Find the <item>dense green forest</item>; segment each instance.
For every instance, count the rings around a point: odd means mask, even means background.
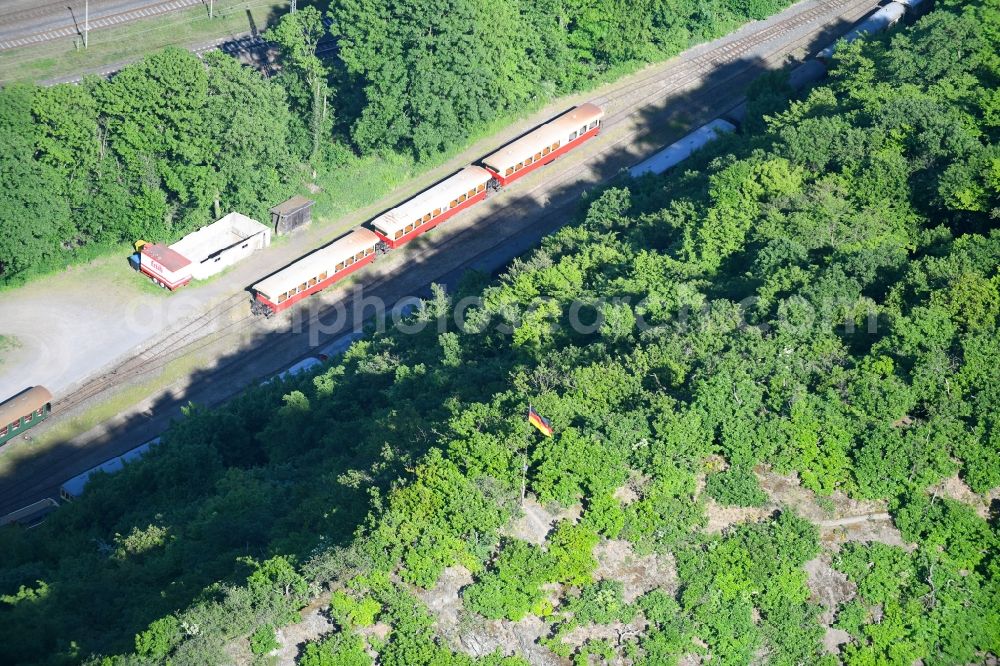
[[[972,664],[1000,654],[1000,532],[996,504],[987,512],[941,490],[942,480],[958,478],[979,502],[1000,489],[1000,147],[1000,8],[996,2],[942,2],[936,10],[894,36],[841,49],[830,77],[799,100],[782,100],[780,81],[756,87],[747,131],[726,138],[672,174],[613,184],[581,204],[579,217],[494,281],[472,273],[452,295],[438,288],[407,328],[367,337],[319,373],[256,388],[218,410],[193,407],[144,461],[92,483],[82,500],[57,512],[38,529],[0,531],[0,618],[2,663],[209,664],[244,659],[267,663],[279,628],[294,622],[310,599],[327,598],[336,631],[305,647],[299,662],[307,666],[368,665],[473,664],[520,666],[529,660],[510,646],[474,657],[440,630],[441,619],[424,599],[447,578],[461,577],[459,626],[463,636],[542,625],[536,649],[578,663],[672,664],[687,656],[722,664]],[[797,479],[796,489],[831,512],[852,500],[891,514],[881,536],[838,542],[760,482],[772,472]],[[662,563],[665,582],[626,596],[624,581],[597,573],[609,543]],[[420,124],[394,129],[373,109],[350,124],[352,140],[423,151]],[[522,495],[558,518],[540,543],[511,528],[522,512]],[[809,582],[807,567],[825,561],[847,590],[829,609]],[[376,88],[392,68],[381,46],[348,68]],[[763,514],[709,531],[710,512],[720,508]],[[210,60],[207,75],[215,90],[244,73]],[[550,439],[534,431],[525,419],[528,402],[556,428]],[[454,304],[467,295],[481,298],[457,327]],[[6,95],[29,111],[32,92]],[[428,123],[448,126],[436,109],[426,109]],[[840,637],[836,655],[823,646],[830,633]],[[307,126],[294,134],[309,151]]]
[[[425,162],[457,148],[489,123],[537,108],[555,96],[592,85],[603,76],[675,54],[692,44],[720,35],[749,20],[766,17],[789,4],[784,0],[646,0],[638,3],[607,0],[520,2],[461,0],[457,2],[336,0],[329,3],[329,32],[319,11],[309,6],[284,18],[264,36],[281,48],[280,73],[267,80],[218,52],[200,58],[182,49],[166,49],[124,69],[109,80],[90,76],[80,85],[13,85],[0,92],[0,226],[0,284],[11,284],[139,239],[171,241],[233,209],[266,221],[267,209],[321,174],[333,172],[363,155],[401,153]],[[338,47],[327,60],[316,56],[318,41],[328,32]]]

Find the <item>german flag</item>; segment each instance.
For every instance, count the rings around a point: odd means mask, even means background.
[[[528,413],[528,421],[547,437],[553,436],[553,429],[548,420],[539,415],[531,406],[529,406]]]

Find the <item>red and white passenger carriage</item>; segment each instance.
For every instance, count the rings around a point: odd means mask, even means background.
[[[400,205],[373,219],[369,224],[390,249],[399,247],[465,209],[484,199],[487,195],[487,187],[493,176],[486,169],[476,166],[469,166]]]
[[[375,260],[380,238],[369,229],[357,228],[339,239],[309,254],[252,286],[256,301],[272,312],[278,312],[334,283]]]
[[[590,103],[586,103],[573,109],[487,156],[480,161],[494,176],[501,186],[505,186],[553,160],[594,136],[599,132],[604,113],[600,107]]]
[[[604,112],[599,106],[588,103],[575,108],[548,122],[481,160],[479,165],[470,165],[400,205],[386,212],[334,242],[313,252],[252,286],[255,311],[267,314],[280,311],[339,280],[374,260],[382,252],[398,248],[510,183],[576,147],[599,132]]]

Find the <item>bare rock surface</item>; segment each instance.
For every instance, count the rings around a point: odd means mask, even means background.
[[[623,595],[626,603],[632,603],[636,598],[657,587],[670,595],[677,590],[677,579],[673,559],[670,555],[651,554],[639,556],[635,554],[632,544],[624,540],[603,540],[595,547],[593,552],[599,564],[593,576],[598,580],[613,580],[621,582],[624,586]]]
[[[829,553],[825,553],[806,563],[803,567],[807,575],[807,584],[812,594],[812,600],[820,604],[824,609],[818,620],[826,629],[823,642],[828,652],[835,654],[839,653],[839,646],[850,640],[850,636],[842,630],[832,627],[838,606],[854,598],[857,591],[856,585],[849,580],[846,575],[834,569],[831,564],[832,558]]]
[[[566,644],[579,647],[590,640],[604,640],[619,649],[627,640],[636,638],[645,630],[646,622],[639,618],[630,623],[615,622],[607,625],[590,625],[576,627],[565,635],[562,640]],[[622,658],[620,654],[609,663],[616,665],[630,664],[632,661]]]
[[[528,496],[524,502],[522,514],[511,523],[505,531],[507,535],[538,545],[542,545],[555,524],[562,520],[568,519],[574,521],[578,520],[583,508],[578,504],[568,509],[560,507],[550,507],[542,506],[535,498]]]
[[[638,489],[649,480],[637,477],[614,491],[613,497],[621,502],[622,505],[627,506],[640,499],[640,494]]]
[[[325,613],[329,599],[325,595],[301,611],[302,619],[298,622],[282,627],[276,634],[280,647],[271,654],[281,666],[293,666],[307,642],[314,641],[335,630],[335,626]]]
[[[779,474],[764,465],[755,470],[762,487],[771,499],[771,503],[795,510],[797,514],[814,522],[819,523],[826,520],[885,512],[887,504],[882,500],[860,500],[851,498],[839,491],[833,492],[828,498],[828,504],[824,508],[815,492],[802,486],[798,474]]]
[[[957,474],[943,480],[928,489],[928,493],[934,493],[967,504],[975,509],[976,513],[984,519],[988,519],[991,504],[1000,497],[1000,488],[995,488],[984,494],[978,494],[972,491]]]
[[[827,627],[826,631],[823,638],[823,644],[828,653],[835,654],[839,654],[841,646],[851,641],[851,636],[847,631],[833,627]]]
[[[721,505],[711,498],[706,497],[705,508],[707,523],[704,529],[709,533],[720,533],[734,525],[743,523],[760,522],[773,514],[773,508],[757,507],[740,507]]]
[[[434,615],[437,632],[453,649],[477,657],[488,655],[498,649],[506,655],[518,655],[539,666],[560,666],[563,661],[539,643],[538,639],[550,633],[550,624],[544,620],[533,616],[529,616],[517,622],[506,620],[490,620],[465,610],[460,594],[461,589],[473,582],[473,577],[466,567],[455,566],[445,569],[434,588],[430,590],[413,590]]]

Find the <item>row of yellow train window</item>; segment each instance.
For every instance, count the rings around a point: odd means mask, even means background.
[[[541,152],[527,158],[513,167],[508,167],[505,172],[505,177],[510,175],[530,165],[559,148],[561,142],[557,142],[548,147],[544,148]],[[589,126],[585,125],[580,128],[580,130],[572,132],[569,137],[569,141],[573,141],[586,132],[592,130],[598,126],[599,121],[592,121]]]
[[[444,208],[436,208],[431,212],[427,213],[402,229],[395,232],[393,239],[397,240],[421,226],[442,214]],[[466,193],[451,201],[449,205],[449,209],[454,208],[469,199],[484,191],[487,185],[480,184],[475,188],[471,189]]]
[[[558,141],[513,167],[506,168],[505,177],[534,163],[558,149],[561,143]],[[402,229],[395,232],[394,239],[398,240],[418,227],[427,223],[438,216],[443,212],[442,208],[437,208]],[[327,278],[327,273],[324,272],[295,289],[279,295],[277,303],[281,303],[288,298],[311,287]],[[450,202],[449,208],[454,208],[479,193],[485,190],[485,183],[480,185]],[[340,271],[372,253],[374,249],[369,249],[337,265],[336,271]],[[578,132],[573,132],[570,136],[570,141],[575,140],[579,135],[588,131],[588,126],[584,124]],[[590,131],[598,126],[599,121],[593,121],[589,126]]]
[[[277,303],[281,303],[291,297],[312,287],[328,278],[328,272],[325,271],[303,283],[296,288],[281,294],[278,297]],[[338,272],[360,261],[374,252],[374,248],[366,248],[365,250],[337,264],[334,273]]]
[[[521,170],[548,155],[559,148],[561,142],[556,142],[551,145],[546,147],[541,151],[532,156],[530,156],[523,161],[518,163],[515,167],[508,167],[505,172],[505,176],[509,176],[516,172]]]

